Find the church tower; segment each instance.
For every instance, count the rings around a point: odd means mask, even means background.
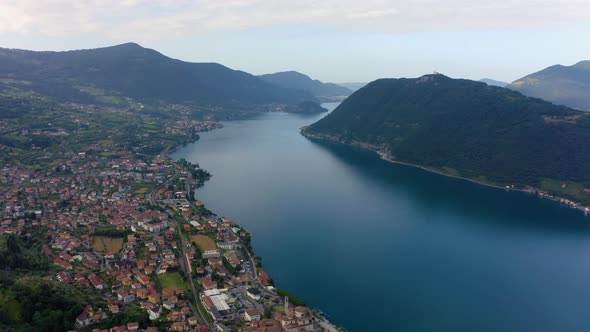
[[[288,315],[289,315],[290,312],[289,307],[289,301],[288,296],[285,296],[284,301],[285,314]]]

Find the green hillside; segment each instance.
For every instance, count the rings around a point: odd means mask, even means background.
[[[294,104],[315,99],[312,95],[304,91],[284,88],[273,85],[245,72],[233,70],[216,63],[191,63],[169,58],[156,51],[132,43],[96,49],[61,52],[39,52],[0,48],[0,87],[8,85],[19,85],[43,95],[54,97],[64,101],[116,103],[129,98],[142,103],[157,103],[161,102],[191,104],[244,105],[269,104],[273,103]]]
[[[375,81],[353,94],[328,116],[303,130],[304,135],[358,145],[369,144],[371,148],[384,152],[395,160],[419,165],[448,174],[461,176],[492,184],[542,187],[548,186],[555,190],[555,181],[572,181],[580,184],[578,192],[569,192],[568,196],[588,200],[589,194],[583,194],[583,188],[590,186],[590,133],[590,114],[559,106],[506,89],[468,80],[452,79],[439,74],[413,79],[384,79]]]

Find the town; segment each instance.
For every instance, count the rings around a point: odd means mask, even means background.
[[[103,141],[89,143],[75,151],[66,150],[55,154],[46,162],[52,166],[33,168],[7,164],[0,169],[0,235],[26,238],[42,236],[41,253],[49,263],[49,270],[42,277],[44,281],[60,283],[93,294],[95,300],[84,304],[76,314],[73,330],[86,331],[294,331],[336,331],[335,327],[315,311],[307,308],[301,300],[285,291],[274,287],[274,282],[262,268],[261,259],[253,254],[250,233],[228,218],[220,217],[209,211],[195,195],[196,190],[210,175],[199,167],[184,160],[175,161],[167,157],[165,150],[149,159],[136,157],[126,142]],[[215,121],[176,120],[164,130],[168,135],[192,135],[193,131],[211,130],[219,126]],[[67,131],[60,129],[61,136],[68,136]]]

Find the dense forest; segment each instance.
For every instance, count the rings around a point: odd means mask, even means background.
[[[590,180],[590,123],[589,114],[534,98],[526,97],[517,92],[469,80],[453,79],[436,73],[416,79],[386,79],[378,80],[359,90],[345,101],[331,114],[304,130],[305,135],[326,138],[346,143],[369,143],[374,148],[387,153],[396,160],[424,166],[450,174],[471,178],[494,184],[539,187],[554,186],[555,181],[574,182],[581,184],[579,192],[570,194],[583,201],[590,198],[583,190]]]

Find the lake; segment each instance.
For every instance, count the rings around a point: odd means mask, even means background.
[[[173,156],[198,163],[214,175],[196,194],[208,208],[237,222],[252,233],[255,253],[263,257],[263,265],[278,286],[299,296],[311,307],[324,311],[331,320],[351,331],[590,331],[590,219],[579,212],[526,194],[485,187],[462,180],[445,177],[407,166],[391,164],[382,160],[374,153],[335,144],[313,142],[300,135],[298,129],[325,116],[278,113],[267,113],[255,119],[224,123],[224,129],[202,134],[198,142],[178,149]],[[332,110],[337,104],[325,104]]]

